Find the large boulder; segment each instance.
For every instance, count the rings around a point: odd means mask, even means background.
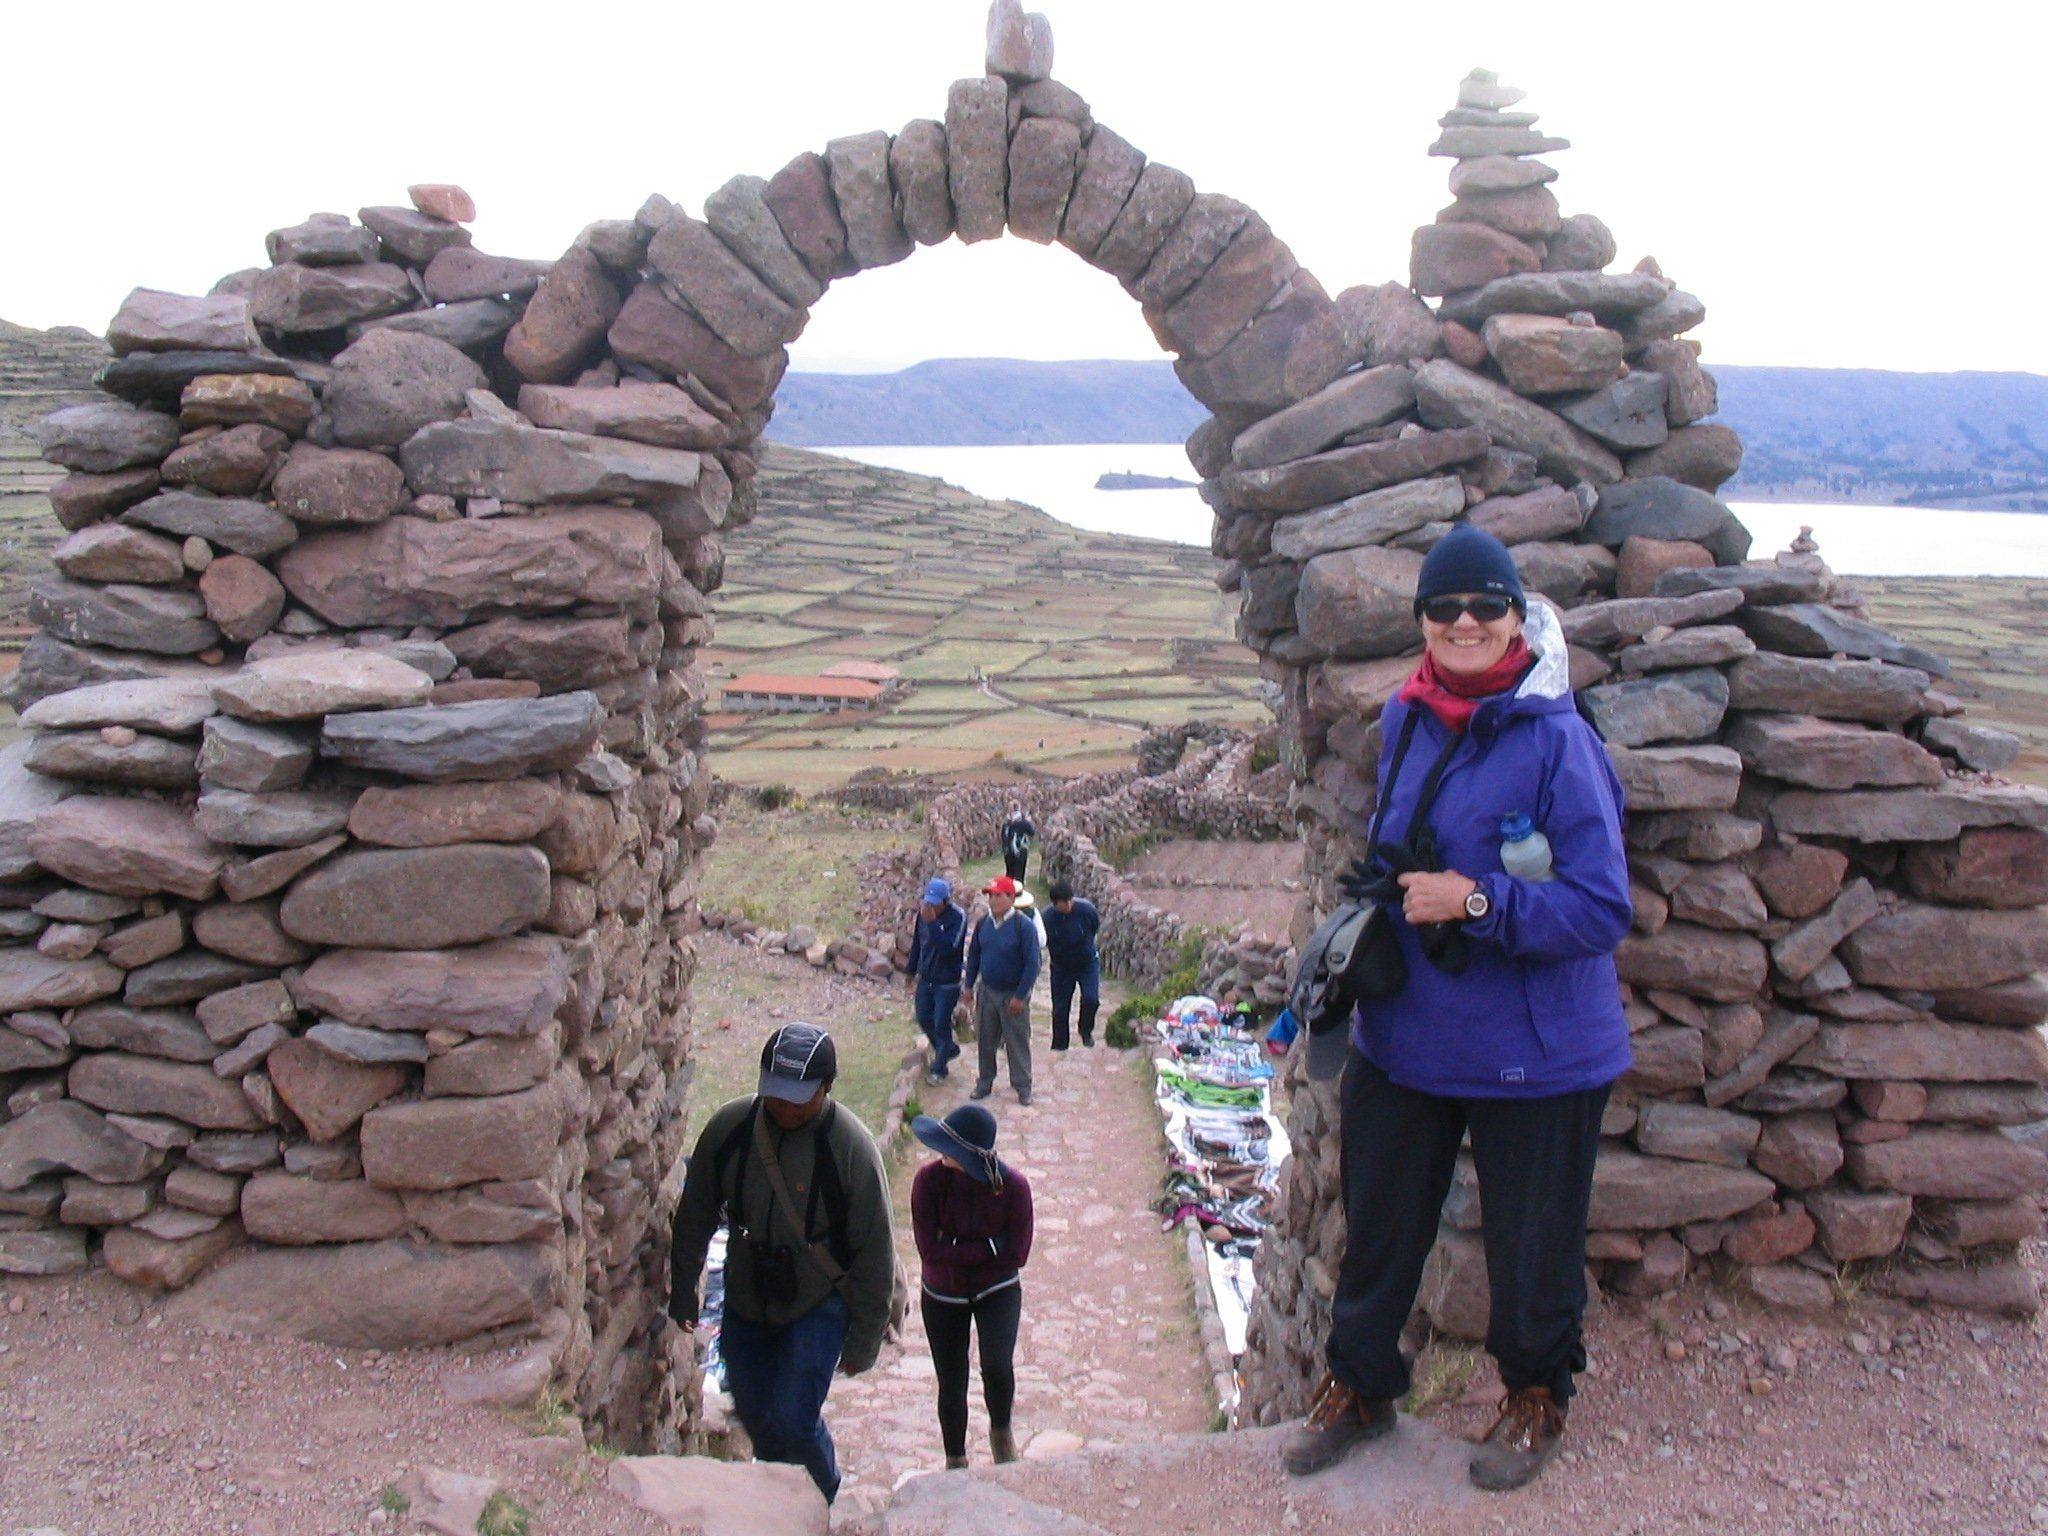
[[[72,1066],[66,1083],[72,1097],[103,1110],[128,1114],[166,1116],[203,1129],[237,1131],[258,1130],[262,1123],[236,1083],[218,1076],[208,1066],[117,1052],[100,1052],[82,1058]]]
[[[1416,373],[1417,402],[1423,421],[1438,428],[1467,427],[1481,429],[1494,444],[1533,455],[1546,473],[1566,483],[1583,479],[1601,487],[1622,479],[1622,463],[1608,448],[1566,420],[1504,387],[1445,358],[1435,358],[1421,364]]]
[[[44,418],[36,427],[36,439],[42,458],[68,469],[98,474],[158,463],[178,446],[180,432],[177,417],[115,401],[102,399],[61,409]]]
[[[521,316],[504,339],[504,359],[523,379],[546,382],[567,378],[596,355],[622,304],[621,294],[593,253],[579,245],[565,254],[547,274]]]
[[[560,790],[551,779],[529,778],[448,785],[373,786],[364,790],[353,806],[348,827],[352,835],[362,842],[396,848],[425,848],[460,843],[529,843],[555,820],[561,804]]]
[[[548,859],[534,848],[483,844],[460,844],[433,848],[361,850],[342,854],[299,878],[283,901],[279,916],[286,933],[306,943],[384,949],[434,949],[508,936],[545,915],[550,899]]]
[[[125,584],[97,585],[48,574],[31,585],[27,616],[52,636],[83,646],[99,646],[171,656],[189,656],[212,648],[221,639],[217,628],[205,618],[205,604],[197,593],[186,589]]]
[[[1601,491],[1598,505],[1585,527],[1585,537],[1617,550],[1631,537],[1693,542],[1705,546],[1721,565],[1737,565],[1747,554],[1752,536],[1728,508],[1705,491],[1669,478],[1655,476],[1608,485]]]
[[[564,1088],[555,1079],[519,1093],[498,1096],[427,1099],[381,1106],[365,1115],[359,1131],[364,1172],[372,1183],[388,1189],[445,1190],[489,1180],[516,1180],[540,1177],[552,1163],[569,1108]]]
[[[187,810],[156,801],[80,794],[44,811],[29,839],[30,855],[44,868],[78,884],[117,895],[140,897],[169,892],[198,900],[212,896],[230,851],[202,835]]]
[[[653,600],[661,585],[661,530],[647,515],[618,507],[565,507],[529,517],[437,522],[398,516],[367,530],[340,531],[303,538],[277,561],[276,570],[292,596],[330,622],[345,627],[410,624],[455,625],[481,610],[533,611],[588,603],[623,605]]]
[[[584,691],[534,699],[502,699],[328,717],[322,731],[321,753],[353,767],[370,768],[431,782],[504,779],[571,767],[596,743],[607,715],[603,704],[594,693]]]
[[[562,945],[552,938],[524,937],[447,951],[338,949],[318,957],[291,985],[300,1006],[359,1026],[417,1033],[442,1028],[482,1036],[524,1036],[542,1032],[569,995],[570,966]]]
[[[466,497],[488,497],[526,504],[621,499],[656,504],[674,500],[698,487],[700,456],[689,451],[525,426],[511,420],[469,419],[431,424],[414,433],[400,450],[407,481],[415,491]]]
[[[64,1099],[36,1105],[0,1126],[0,1191],[17,1191],[44,1175],[60,1172],[81,1174],[103,1184],[130,1184],[144,1179],[161,1165],[165,1154],[111,1125],[101,1113],[77,1100]]]
[[[1596,1161],[1588,1225],[1595,1231],[1665,1230],[1696,1222],[1722,1220],[1747,1210],[1770,1198],[1776,1190],[1772,1180],[1750,1170],[1701,1162],[1649,1157],[1603,1145]]]
[[[426,674],[388,654],[365,649],[285,653],[250,662],[213,684],[213,697],[224,711],[242,721],[269,722],[318,719],[330,713],[391,708],[422,703],[432,691],[433,680]]]
[[[1420,641],[1412,606],[1423,557],[1406,550],[1364,547],[1317,555],[1304,566],[1296,602],[1297,627],[1306,642],[1327,656],[1369,658],[1398,654],[1412,648]]]
[[[1750,770],[1773,779],[1820,789],[1845,789],[1863,786],[1886,787],[1929,786],[1943,782],[1944,773],[1939,759],[1902,735],[1798,715],[1747,713],[1737,715],[1726,732],[1725,743],[1739,753]]]
[[[463,413],[467,391],[486,387],[486,375],[476,363],[454,346],[425,334],[382,328],[371,330],[338,355],[323,397],[337,443],[361,448],[398,448],[423,426],[456,419]]]
[[[391,1238],[382,1242],[260,1249],[206,1277],[172,1304],[174,1320],[219,1331],[296,1337],[345,1348],[400,1349],[452,1343],[535,1317],[553,1295],[558,1267],[549,1249],[537,1244],[450,1247]]]
[[[250,318],[248,299],[242,296],[225,294],[191,297],[138,286],[128,294],[108,327],[107,340],[117,357],[136,352],[205,351],[256,352],[261,344]]]
[[[1867,922],[1843,942],[1839,952],[1853,977],[1864,985],[1936,992],[1977,987],[2019,978],[2048,966],[2048,909],[1996,912],[1907,904]]]
[[[278,1044],[266,1059],[266,1069],[281,1100],[299,1119],[315,1142],[330,1142],[349,1133],[369,1111],[402,1089],[407,1075],[402,1066],[388,1063],[364,1063],[338,1057],[311,1039],[293,1039]]]

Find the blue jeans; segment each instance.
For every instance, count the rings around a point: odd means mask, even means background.
[[[917,1023],[930,1040],[933,1050],[933,1072],[942,1077],[947,1075],[947,1063],[960,1052],[954,1038],[952,1019],[961,991],[960,983],[940,984],[920,976],[916,983],[914,1003]]]
[[[723,1320],[720,1346],[726,1367],[727,1385],[758,1460],[803,1465],[829,1503],[835,1498],[840,1482],[833,1439],[821,1416],[840,1357],[848,1325],[846,1301],[836,1292],[811,1311],[778,1328],[746,1319],[728,1309]]]

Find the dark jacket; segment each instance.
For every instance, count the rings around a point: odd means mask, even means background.
[[[1033,1207],[1029,1184],[1023,1175],[1005,1165],[1001,1190],[996,1190],[939,1160],[923,1166],[914,1178],[911,1199],[913,1230],[922,1265],[923,1287],[942,1299],[972,1299],[1015,1278],[1030,1256],[1033,1233]]]
[[[847,1302],[849,1323],[841,1358],[850,1374],[874,1364],[889,1317],[895,1270],[887,1177],[873,1138],[853,1113],[835,1102],[811,1124],[786,1134],[769,1123],[767,1129],[793,1200],[804,1209],[817,1165],[817,1135],[825,1135],[825,1153],[833,1160],[846,1204],[840,1218],[846,1274],[837,1287]],[[732,1100],[714,1113],[700,1134],[690,1158],[672,1235],[670,1315],[682,1323],[698,1317],[700,1277],[708,1246],[734,1195],[742,1162],[749,1163],[744,1186],[744,1210],[732,1214],[747,1227],[791,1247],[801,1242],[779,1211],[750,1135],[743,1133],[735,1150],[722,1160],[717,1154],[756,1104],[752,1096]],[[825,1301],[835,1287],[807,1257],[797,1256],[793,1298],[773,1305],[761,1296],[749,1244],[733,1240],[727,1250],[725,1304],[735,1315],[774,1327],[790,1323]],[[824,1240],[830,1229],[830,1216],[821,1209],[812,1239]]]
[[[961,979],[966,931],[966,914],[957,904],[948,901],[942,905],[938,917],[928,921],[920,913],[916,921],[910,955],[904,968],[922,980],[941,986],[958,985]]]
[[[1015,858],[1028,853],[1035,836],[1035,826],[1026,815],[1006,820],[1001,833],[1001,849],[1006,857]]]
[[[1484,701],[1449,758],[1429,820],[1437,835],[1441,867],[1476,879],[1492,905],[1486,918],[1464,924],[1471,964],[1459,975],[1440,970],[1423,955],[1414,932],[1395,909],[1395,931],[1407,962],[1408,984],[1392,999],[1360,1005],[1353,1040],[1368,1058],[1400,1086],[1449,1097],[1545,1097],[1608,1084],[1628,1068],[1632,1057],[1612,954],[1631,926],[1632,906],[1622,825],[1623,794],[1603,744],[1575,710],[1560,627],[1547,605],[1531,603],[1528,640],[1541,659],[1516,690]],[[1422,711],[1405,764],[1388,794],[1383,843],[1403,842],[1428,772],[1450,737],[1427,708],[1394,699],[1383,713],[1382,785],[1411,706]],[[1526,811],[1551,844],[1555,878],[1538,884],[1505,875],[1500,854],[1502,817]]]
[[[1039,970],[1040,952],[1037,928],[1028,916],[1014,909],[999,924],[991,914],[976,925],[969,944],[965,964],[965,985],[971,989],[979,983],[996,993],[1027,1000]]]
[[[1093,903],[1077,896],[1071,903],[1071,911],[1063,914],[1056,904],[1048,904],[1043,911],[1048,958],[1055,971],[1065,974],[1081,973],[1097,966],[1096,936],[1100,927],[1099,913]]]

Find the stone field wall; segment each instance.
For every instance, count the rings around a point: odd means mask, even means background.
[[[0,825],[0,1266],[55,1273],[98,1261],[215,1323],[383,1347],[521,1332],[549,1339],[561,1390],[616,1440],[690,1413],[697,1384],[667,1379],[660,1308],[687,1064],[698,866],[714,835],[699,723],[723,531],[753,516],[754,446],[806,315],[832,282],[948,238],[1056,241],[1126,286],[1210,418],[1188,444],[1216,517],[1215,547],[1273,701],[1317,908],[1364,826],[1381,698],[1411,664],[1410,592],[1424,549],[1460,519],[1494,529],[1565,618],[1576,667],[1630,789],[1639,928],[1621,953],[1638,1061],[1616,1098],[1594,1209],[1601,1281],[1651,1291],[1718,1255],[1774,1302],[1821,1302],[1834,1265],[1902,1253],[1883,1280],[1894,1292],[2021,1309],[2036,1300],[2010,1249],[2035,1226],[2048,1159],[2015,1130],[2042,1115],[2047,803],[1990,777],[2010,745],[1960,720],[1940,663],[1875,630],[1813,558],[1746,563],[1748,537],[1713,494],[1740,460],[1687,332],[1704,310],[1649,263],[1614,273],[1615,242],[1596,218],[1559,214],[1548,139],[1489,76],[1467,79],[1432,151],[1451,159],[1454,201],[1416,236],[1411,281],[1329,294],[1253,210],[1143,156],[1052,77],[1050,28],[997,0],[984,74],[952,85],[941,116],[846,138],[711,193],[697,218],[658,195],[543,263],[478,252],[458,188],[271,232],[268,261],[194,298],[137,289],[111,323],[102,399],[56,413],[41,434],[65,528],[11,692],[33,736],[4,757]],[[1247,1398],[1266,1417],[1299,1404],[1341,1235],[1326,1100],[1301,1093],[1285,1220],[1266,1247]],[[1453,1201],[1439,1290],[1470,1297],[1475,1210]],[[942,831],[957,861],[995,831],[991,808]]]

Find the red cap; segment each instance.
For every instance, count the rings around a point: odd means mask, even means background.
[[[1003,894],[1015,897],[1023,890],[1019,882],[1006,875],[997,877],[983,888],[983,894]]]

